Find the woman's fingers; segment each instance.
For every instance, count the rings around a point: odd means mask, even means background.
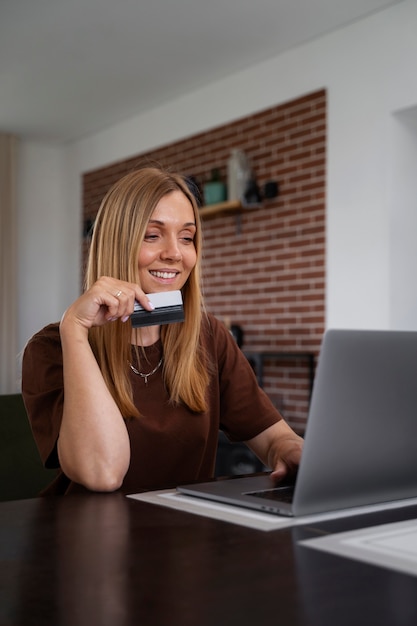
[[[141,306],[147,310],[153,310],[154,307],[147,296],[137,284],[121,281],[114,279],[103,277],[93,286],[99,289],[104,302],[101,304],[107,306],[108,310],[105,316],[107,321],[113,321],[120,318],[123,322],[127,321],[134,310],[135,301],[139,302]]]
[[[135,301],[139,302],[144,309],[150,311],[154,308],[148,297],[137,284],[131,283],[108,277],[101,277],[68,308],[65,314],[67,318],[72,316],[76,322],[87,328],[102,325],[108,322],[114,321],[119,319],[124,322],[127,322],[134,310]]]

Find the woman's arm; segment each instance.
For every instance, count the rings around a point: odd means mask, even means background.
[[[64,473],[72,480],[83,485],[89,489],[99,491],[111,491],[120,487],[130,462],[129,438],[122,416],[105,383],[89,344],[86,330],[77,326],[69,319],[64,319],[61,323],[60,329],[63,357],[64,395],[63,415],[57,447],[60,465]]]
[[[60,465],[64,473],[72,480],[83,485],[89,489],[99,491],[112,491],[120,487],[130,463],[130,444],[127,430],[122,416],[104,380],[88,340],[88,331],[92,326],[109,323],[118,318],[124,320],[133,310],[134,298],[139,299],[145,308],[151,308],[145,295],[133,285],[102,277],[94,286],[74,302],[65,313],[60,323],[60,332],[63,360],[64,400],[62,421],[57,446]]]

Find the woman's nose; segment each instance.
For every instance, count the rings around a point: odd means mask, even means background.
[[[165,259],[170,260],[177,261],[181,259],[182,255],[179,247],[176,238],[166,242],[166,246],[163,249],[161,253],[161,257]]]

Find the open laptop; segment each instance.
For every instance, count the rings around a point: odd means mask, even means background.
[[[280,515],[299,516],[404,499],[417,496],[417,332],[406,331],[350,330],[328,330],[324,336],[317,367],[305,436],[303,454],[294,487],[280,486],[276,489],[268,475],[241,477],[177,487],[181,493]]]

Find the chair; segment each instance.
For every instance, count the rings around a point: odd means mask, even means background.
[[[56,475],[56,470],[48,470],[43,467],[31,430],[21,394],[11,394],[9,395],[0,395],[0,501],[23,499],[36,497],[42,489],[50,483]]]
[[[249,474],[264,471],[267,469],[251,450],[243,443],[231,443],[221,430],[218,437],[218,444],[215,471],[215,477]]]

